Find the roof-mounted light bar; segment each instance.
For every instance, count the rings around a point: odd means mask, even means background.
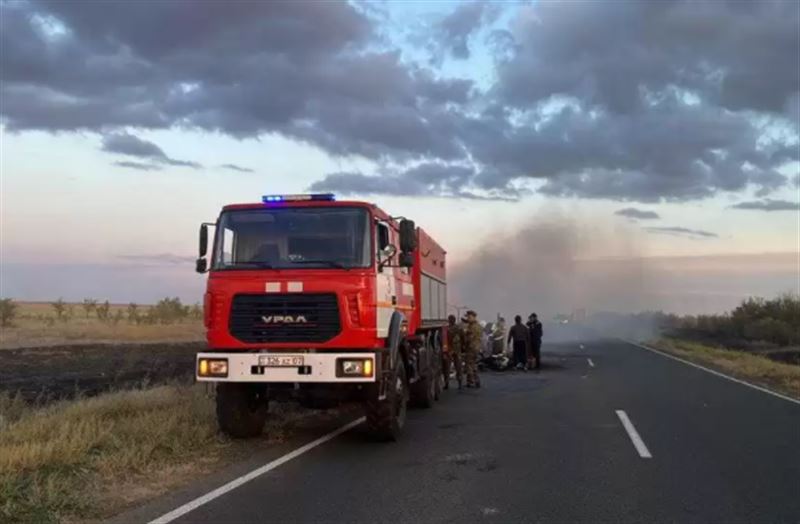
[[[331,193],[324,193],[322,194],[305,194],[283,195],[265,195],[261,198],[264,203],[275,203],[297,201],[335,201],[335,196]]]

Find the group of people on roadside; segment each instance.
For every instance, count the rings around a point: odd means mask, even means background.
[[[454,367],[458,388],[462,390],[464,377],[466,374],[466,388],[480,388],[481,384],[478,372],[478,361],[482,343],[483,330],[477,319],[477,313],[470,309],[459,323],[454,315],[449,315],[447,330],[447,350],[443,355],[442,371],[444,375],[444,388],[449,389],[451,363]]]
[[[525,370],[533,368],[537,370],[541,368],[541,348],[543,333],[543,327],[536,313],[531,313],[526,324],[522,324],[522,318],[519,314],[515,316],[515,323],[509,331],[507,342],[513,349],[514,365],[515,369]]]
[[[455,374],[459,390],[464,386],[464,378],[466,378],[466,388],[481,388],[478,365],[480,359],[484,333],[475,311],[469,310],[460,321],[453,315],[448,316],[447,337],[447,350],[443,355],[442,371],[444,375],[444,388],[448,389],[452,365],[455,369]],[[515,315],[515,322],[509,331],[506,344],[513,349],[513,365],[517,370],[541,369],[541,348],[543,333],[543,327],[536,313],[530,313],[527,323],[523,324],[521,315]],[[492,353],[503,353],[505,329],[503,319],[499,319],[489,337],[489,343]]]

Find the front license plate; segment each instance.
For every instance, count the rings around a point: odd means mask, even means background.
[[[269,367],[300,367],[304,366],[304,356],[259,356],[259,362],[260,366]]]

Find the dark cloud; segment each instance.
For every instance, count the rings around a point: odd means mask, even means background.
[[[189,161],[177,160],[169,157],[160,147],[153,143],[129,134],[111,134],[103,137],[102,146],[103,151],[111,153],[142,158],[172,166],[198,168],[203,167],[198,163]],[[125,167],[133,167],[130,164]]]
[[[230,164],[223,164],[218,167],[236,172],[245,173],[252,173],[256,172],[253,169],[229,163]]]
[[[468,59],[471,55],[469,43],[470,38],[480,29],[495,20],[500,12],[498,6],[486,1],[475,1],[458,4],[454,11],[443,18],[435,27],[433,36],[438,47],[456,59]]]
[[[758,201],[754,201],[740,202],[730,207],[734,209],[768,211],[766,212],[777,211],[795,211],[800,210],[800,202],[796,201],[793,202],[784,200],[765,199]]]
[[[638,220],[644,220],[659,219],[660,217],[656,212],[647,210],[642,210],[635,208],[625,208],[619,210],[614,213],[616,215]]]
[[[151,5],[134,2],[50,2],[2,3],[3,120],[9,130],[83,130],[104,131],[121,127],[166,128],[176,126],[216,131],[242,138],[273,132],[318,145],[335,154],[360,154],[370,157],[421,157],[452,158],[463,154],[448,123],[449,103],[463,104],[472,83],[459,80],[439,80],[432,73],[402,64],[398,53],[365,50],[374,31],[369,18],[344,2],[185,2],[158,2]],[[35,22],[43,17],[57,20],[66,30],[57,36],[50,35]]]
[[[546,195],[652,202],[705,198],[720,192],[753,187],[761,198],[787,183],[781,168],[796,158],[800,94],[798,60],[800,11],[794,1],[734,2],[700,1],[586,3],[540,2],[513,7],[510,25],[489,32],[490,50],[497,64],[489,88],[413,63],[408,52],[387,51],[376,12],[344,2],[161,2],[32,0],[0,3],[1,118],[6,130],[91,131],[114,137],[129,129],[200,129],[242,138],[274,133],[317,146],[335,156],[361,155],[379,165],[401,166],[377,180],[330,175],[319,183],[371,188],[371,192],[392,191],[460,197],[501,196],[532,181]],[[474,36],[497,19],[497,3],[459,3],[449,15],[430,24],[429,39],[453,56],[468,57]],[[134,157],[172,165],[196,165],[152,152]]]
[[[156,164],[152,164],[130,161],[117,161],[112,164],[120,167],[139,170],[144,171],[154,171],[161,170],[162,166]]]
[[[118,134],[105,136],[102,142],[102,149],[107,152],[152,159],[160,161],[166,160],[167,156],[162,149],[155,144],[132,135],[124,134]]]
[[[512,31],[513,50],[498,62],[498,80],[491,92],[513,117],[473,124],[472,152],[477,161],[501,166],[503,178],[525,176],[545,179],[544,194],[645,201],[676,200],[707,197],[719,191],[737,191],[754,183],[765,194],[786,183],[776,169],[797,156],[792,139],[766,138],[765,129],[781,129],[790,136],[798,134],[798,120],[786,117],[796,104],[798,88],[799,11],[795,2],[672,2],[594,3],[542,2],[522,10]]]
[[[641,201],[678,200],[707,197],[720,190],[735,191],[752,184],[771,190],[786,183],[785,177],[778,173],[771,156],[781,145],[761,145],[762,134],[748,115],[728,112],[717,108],[682,103],[674,94],[667,96],[644,112],[627,115],[616,115],[604,109],[592,110],[566,103],[556,108],[540,109],[515,126],[506,120],[474,120],[469,127],[470,137],[475,145],[471,150],[475,159],[487,165],[494,165],[505,178],[525,177],[545,179],[546,183],[541,190],[545,194]]]
[[[646,227],[644,230],[650,233],[667,234],[692,237],[693,238],[718,238],[718,234],[702,230],[691,229],[683,227]]]
[[[346,195],[357,194],[365,195],[388,194],[399,196],[440,196],[478,200],[517,201],[521,194],[519,190],[507,188],[502,192],[496,189],[478,192],[463,189],[477,186],[481,174],[472,167],[439,163],[425,163],[402,171],[388,170],[382,171],[380,176],[370,176],[359,173],[347,172],[331,173],[310,186],[310,191],[330,191]]]
[[[570,95],[608,108],[617,113],[628,113],[648,106],[643,92],[658,93],[668,86],[678,86],[697,94],[706,101],[733,110],[748,109],[781,113],[789,99],[798,92],[798,59],[800,10],[793,0],[770,0],[754,3],[709,0],[701,1],[587,3],[571,2],[542,2],[522,13],[515,35],[520,51],[498,71],[502,79],[498,87],[510,102],[525,107],[554,95]]]

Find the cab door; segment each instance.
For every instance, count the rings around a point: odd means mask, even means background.
[[[390,322],[397,303],[397,280],[395,274],[396,268],[392,267],[393,262],[392,258],[396,253],[396,234],[386,221],[379,220],[376,224],[376,242],[377,252],[376,256],[377,264],[376,278],[377,336],[383,338],[388,336]]]

